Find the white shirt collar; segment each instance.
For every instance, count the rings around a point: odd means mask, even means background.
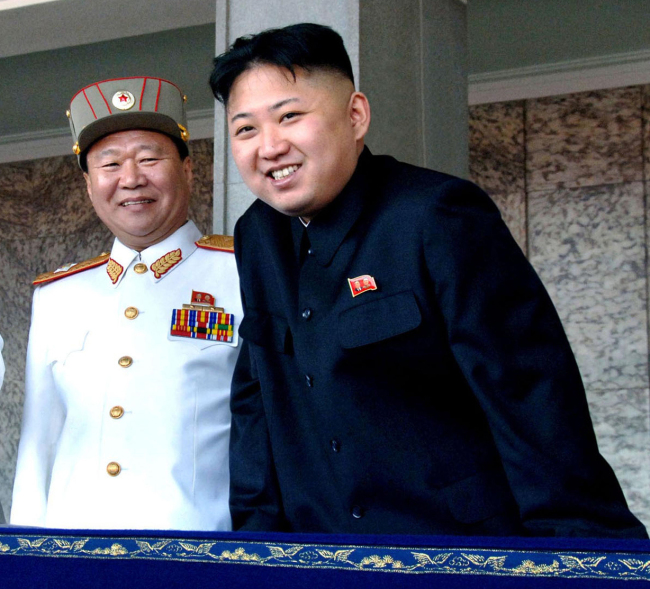
[[[130,267],[140,263],[145,264],[152,281],[157,282],[168,275],[197,249],[196,242],[203,235],[191,219],[171,235],[162,241],[151,246],[140,252],[127,247],[115,238],[107,268],[107,278],[117,286],[128,271],[133,271]]]

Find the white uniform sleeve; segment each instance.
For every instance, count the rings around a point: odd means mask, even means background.
[[[10,520],[12,524],[34,526],[44,526],[47,507],[47,496],[56,448],[65,417],[63,404],[55,386],[52,373],[53,362],[51,348],[57,345],[57,334],[50,328],[51,316],[43,302],[42,286],[34,292],[31,323],[27,352],[25,396],[22,425],[13,493]]]

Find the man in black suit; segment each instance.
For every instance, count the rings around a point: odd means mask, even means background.
[[[228,52],[216,58],[210,85],[226,109],[233,156],[244,181],[258,198],[236,225],[235,248],[246,312],[239,332],[246,341],[236,368],[232,390],[231,509],[235,529],[341,533],[459,534],[647,537],[645,529],[629,511],[613,471],[599,454],[578,369],[552,302],[486,194],[467,181],[373,155],[363,146],[371,115],[367,98],[354,89],[351,65],[340,36],[326,26],[301,24],[238,39]]]

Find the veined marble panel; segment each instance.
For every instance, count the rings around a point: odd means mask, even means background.
[[[533,193],[529,195],[530,258],[546,286],[557,308],[572,346],[588,391],[611,389],[639,389],[648,387],[647,297],[646,292],[644,206],[643,182]]]
[[[2,417],[0,424],[0,502],[6,519],[9,519],[13,481],[15,474],[15,466],[22,414],[22,397],[23,379],[17,380],[6,376],[2,388],[0,398],[0,410]]]
[[[525,187],[524,113],[524,101],[519,101],[505,102],[471,106],[469,117],[470,131],[469,135],[470,141],[469,151],[470,157],[470,179],[491,195],[524,193]]]
[[[213,204],[213,139],[203,139],[190,142],[191,156],[194,175],[192,195],[190,202],[189,216],[196,224],[200,231],[206,234],[212,233]]]
[[[525,194],[523,191],[512,194],[506,194],[496,193],[491,196],[501,213],[503,219],[513,236],[524,253],[528,256],[527,244],[526,210],[527,210]]]
[[[4,204],[0,209],[0,230],[4,239],[19,239],[46,235],[61,231],[71,233],[84,230],[88,225],[93,223],[96,217],[87,194],[85,182],[75,156],[61,156],[11,164],[0,165],[0,201]]]
[[[525,164],[524,137],[524,101],[517,101],[473,106],[470,109],[470,179],[488,192],[498,206],[507,225],[523,251],[527,252],[526,233]]]
[[[641,86],[630,87],[527,100],[526,110],[527,187],[530,191],[587,186],[643,180],[641,114]]]
[[[30,278],[32,273],[17,261],[7,246],[7,241],[0,241],[0,332],[4,339],[3,357],[6,365],[6,373],[0,396],[0,502],[8,519],[18,440],[22,415],[25,357],[30,318],[31,292]]]
[[[641,87],[641,94],[643,102],[642,112],[643,114],[643,163],[646,180],[650,180],[650,84]]]
[[[3,240],[3,246],[4,250],[0,256],[7,259],[6,270],[0,269],[0,275],[5,272],[12,272],[11,268],[18,266],[26,271],[27,284],[15,284],[14,288],[31,288],[31,282],[39,274],[43,272],[52,271],[66,263],[79,262],[97,256],[103,252],[110,251],[113,241],[113,236],[96,216],[83,230],[76,233],[55,232],[49,235],[21,239]]]
[[[648,450],[650,438],[649,420],[650,418],[649,389],[644,389],[628,390],[591,391],[589,397],[590,410],[600,450],[614,470],[622,487],[631,510],[650,529],[650,461]]]

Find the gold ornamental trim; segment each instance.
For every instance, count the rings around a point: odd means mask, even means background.
[[[117,284],[116,283],[124,270],[123,266],[113,259],[111,257],[108,262],[107,269],[107,273],[113,284]]]
[[[216,251],[222,251],[230,253],[234,253],[234,239],[232,236],[222,235],[205,235],[195,242],[197,246],[204,249],[208,249]]]
[[[82,262],[71,264],[67,264],[54,271],[40,274],[33,280],[33,285],[37,286],[46,283],[54,281],[107,263],[110,256],[110,253],[102,253],[101,255]]]
[[[378,574],[419,575],[453,575],[455,581],[462,575],[475,580],[476,576],[517,578],[522,586],[528,586],[525,580],[542,578],[650,581],[650,549],[646,543],[626,544],[622,541],[615,546],[599,550],[543,548],[528,540],[514,540],[511,548],[445,545],[427,546],[425,542],[412,545],[332,544],[306,541],[302,543],[282,542],[277,536],[257,541],[238,538],[231,532],[226,539],[219,533],[199,539],[188,537],[163,537],[134,533],[128,535],[33,534],[29,530],[8,530],[0,535],[0,560],[14,556],[124,560],[174,561],[178,562],[310,569],[320,575],[328,575],[327,570],[348,570],[369,573],[368,581],[376,582]],[[500,545],[510,540],[501,539]]]
[[[188,142],[190,138],[190,135],[186,127],[178,123],[177,123],[181,133],[181,138],[186,142]]]
[[[168,272],[173,267],[181,261],[182,256],[181,248],[169,252],[154,262],[150,268],[154,273],[155,278],[158,279]]]

